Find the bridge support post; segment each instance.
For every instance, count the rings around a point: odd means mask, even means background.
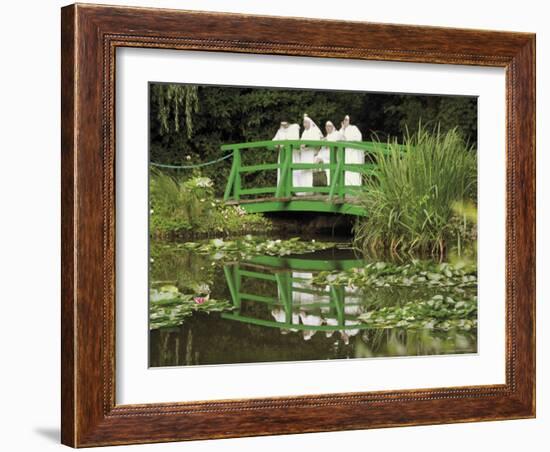
[[[290,167],[292,160],[292,149],[291,145],[284,144],[281,148],[281,153],[279,161],[279,179],[277,189],[275,194],[277,198],[290,198],[291,175]]]
[[[341,286],[331,286],[330,288],[331,298],[331,302],[334,302],[334,306],[336,309],[337,317],[338,321],[338,325],[343,327],[345,324],[345,308],[344,310],[345,303],[344,299],[345,297],[344,292],[344,288]]]
[[[283,303],[285,311],[285,322],[291,325],[292,321],[292,283],[291,279],[288,274],[284,273],[276,273],[275,275],[278,288],[279,296]]]
[[[286,175],[284,187],[284,197],[289,198],[291,197],[291,188],[293,184],[293,172],[291,168],[292,162],[292,157],[293,149],[292,145],[288,144],[285,147],[286,156],[285,167],[285,173]]]
[[[234,148],[232,151],[233,157],[232,166],[230,172],[223,199],[224,199],[224,201],[230,200],[229,199],[234,188],[234,185],[235,177],[238,172],[238,168],[236,164],[234,156],[235,152]]]
[[[330,145],[330,160],[329,160],[331,165],[336,165],[337,159],[337,146],[335,145]],[[330,176],[329,185],[335,180],[336,169],[335,167],[331,167],[329,171]]]
[[[343,148],[339,146],[336,147],[337,152],[336,167],[334,174],[334,178],[331,181],[329,195],[329,199],[334,202],[334,196],[336,193],[339,197],[341,192],[341,187],[343,183],[342,179],[344,175],[343,168],[344,164],[343,157]]]
[[[240,288],[240,276],[238,272],[238,268],[236,266],[232,266],[226,265],[224,268],[224,272],[229,290],[232,297],[234,305],[239,311],[241,307]]]
[[[240,199],[241,183],[241,177],[240,173],[241,163],[241,154],[239,149],[235,147],[234,152],[234,163],[236,167],[233,192],[235,201]]]
[[[344,169],[345,161],[345,150],[343,147],[339,147],[337,152],[338,154],[338,160],[340,164],[339,169],[340,172],[339,177],[338,194],[343,202],[345,195],[345,173]]]

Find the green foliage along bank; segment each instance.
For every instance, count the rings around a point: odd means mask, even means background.
[[[376,175],[365,182],[361,200],[369,215],[357,221],[354,229],[356,246],[367,254],[383,251],[393,254],[428,254],[441,257],[452,249],[461,254],[476,241],[477,162],[475,150],[467,144],[456,128],[443,133],[439,129],[431,133],[421,126],[418,131],[405,137],[404,146],[399,146],[395,140],[380,146],[380,151],[375,157],[378,165]]]
[[[185,180],[180,180],[157,170],[152,170],[150,177],[150,234],[155,237],[170,236],[212,236],[258,232],[265,232],[271,230],[271,222],[259,214],[247,214],[240,206],[227,206],[221,201],[214,197],[213,183],[209,178],[198,175]]]

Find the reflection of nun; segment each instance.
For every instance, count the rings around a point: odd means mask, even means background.
[[[361,314],[362,310],[362,309],[361,305],[355,304],[344,305],[344,310],[345,314],[350,315],[357,316]]]
[[[321,140],[322,134],[320,130],[313,120],[305,113],[303,123],[304,129],[301,136],[301,140]],[[308,169],[304,170],[293,170],[293,185],[296,187],[313,187],[313,171]],[[299,150],[293,150],[293,163],[314,163],[315,149],[304,145],[302,145]],[[298,195],[302,195],[305,193],[295,193]]]
[[[353,329],[348,329],[344,330],[346,334],[350,336],[354,336],[358,334],[360,330],[359,328],[351,328]],[[353,327],[354,326],[360,326],[361,322],[357,320],[346,320],[345,325],[349,327],[349,326]]]
[[[358,316],[363,313],[363,308],[364,308],[362,291],[358,287],[353,285],[348,285],[345,290],[345,298],[346,302],[344,308],[344,312],[349,315]]]
[[[338,321],[336,318],[332,317],[327,317],[325,320],[327,325],[330,326],[338,326]],[[326,331],[326,337],[331,337],[334,333],[335,330],[330,330]]]
[[[280,122],[280,127],[277,132],[272,141],[295,140],[299,140],[300,136],[300,126],[297,124],[290,124],[286,121]],[[277,171],[277,185],[279,184],[280,176],[280,168]],[[281,164],[281,153],[279,150],[278,159],[278,163]]]
[[[343,340],[346,345],[348,345],[350,337],[357,335],[360,331],[358,327],[353,329],[346,329],[340,332]],[[347,325],[345,326],[351,326],[360,325],[359,321],[346,320],[345,324]]]
[[[319,326],[322,324],[322,320],[320,316],[308,313],[304,310],[301,310],[299,315],[301,320],[304,325],[315,326]],[[304,330],[303,333],[304,340],[309,340],[317,332],[314,330]]]
[[[354,286],[350,286],[346,292],[345,296],[346,298],[346,303],[344,306],[344,310],[345,314],[349,316],[355,319],[348,319],[344,322],[346,326],[355,326],[361,323],[357,318],[363,311],[362,297],[358,288]],[[353,329],[348,329],[344,330],[344,334],[349,337],[354,336],[358,334],[360,330],[357,328]]]
[[[293,283],[292,298],[294,305],[298,305],[300,309],[299,316],[303,325],[307,325],[318,326],[322,324],[322,320],[320,315],[313,314],[307,310],[312,308],[307,305],[320,301],[314,294],[302,291],[299,289],[309,289],[310,287],[309,280],[310,282],[314,274],[310,272],[292,272],[292,278],[299,280]],[[304,330],[303,333],[304,340],[309,340],[317,332],[313,330]]]
[[[287,324],[287,319],[285,310],[281,308],[277,307],[271,311],[271,314],[277,323]],[[298,324],[300,318],[298,314],[293,312],[292,315],[291,319],[288,319],[290,324]],[[291,328],[288,329],[291,331],[297,331],[297,329]],[[287,332],[284,330],[282,330],[282,332]]]
[[[286,314],[284,310],[280,308],[274,308],[271,312],[272,315],[276,322],[281,323],[286,323]]]
[[[344,141],[362,141],[362,135],[357,126],[350,124],[350,117],[346,114],[340,130]],[[345,164],[364,164],[365,160],[364,152],[365,151],[351,148],[345,148]],[[362,184],[362,175],[361,173],[346,171],[345,174],[345,186],[358,186]]]
[[[313,294],[300,291],[299,289],[307,289],[309,286],[308,282],[313,278],[313,273],[309,272],[292,272],[292,276],[293,280],[298,280],[295,282],[293,282],[292,299],[294,305],[304,305],[312,303],[315,301],[315,297]]]

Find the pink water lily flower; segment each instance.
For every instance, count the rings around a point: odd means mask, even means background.
[[[198,304],[202,304],[207,301],[207,299],[206,297],[196,296],[198,297],[194,297],[194,301]]]

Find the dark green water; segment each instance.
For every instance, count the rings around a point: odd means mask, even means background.
[[[149,359],[150,367],[337,359],[472,353],[477,352],[477,331],[451,331],[388,329],[368,329],[356,317],[372,309],[403,304],[419,295],[417,289],[388,287],[364,291],[351,287],[331,286],[320,287],[311,285],[309,280],[320,271],[341,270],[362,266],[365,262],[348,250],[334,249],[281,258],[261,255],[247,260],[221,263],[193,252],[152,243],[151,282],[173,284],[182,293],[199,293],[207,290],[213,299],[229,301],[234,309],[228,312],[195,313],[178,324],[150,330]],[[428,298],[437,293],[434,289],[426,289],[422,296]]]

